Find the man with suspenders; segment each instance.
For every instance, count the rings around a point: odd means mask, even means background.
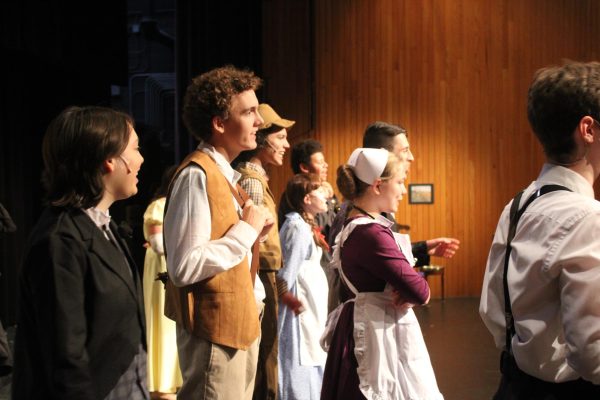
[[[533,130],[544,149],[546,161],[537,179],[506,206],[500,218],[490,251],[484,279],[479,314],[494,338],[497,347],[502,350],[501,366],[502,378],[494,399],[600,399],[600,266],[600,203],[594,199],[593,185],[600,173],[600,63],[581,63],[571,62],[559,67],[544,68],[536,72],[528,94],[528,117]]]

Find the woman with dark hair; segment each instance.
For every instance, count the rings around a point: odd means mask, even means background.
[[[280,400],[317,400],[320,396],[321,386],[326,354],[320,347],[319,340],[324,330],[327,314],[328,285],[326,276],[320,265],[322,251],[328,247],[314,220],[315,215],[327,209],[326,201],[319,175],[297,174],[288,182],[281,206],[285,212],[285,220],[280,231],[280,235],[283,259],[283,267],[277,274],[287,285],[288,290],[303,304],[304,311],[297,316],[294,310],[286,306],[279,307],[278,323],[279,345],[279,383],[278,388]]]
[[[406,172],[404,165],[394,154],[383,149],[357,148],[346,163],[338,168],[337,185],[344,197],[351,202],[347,220],[336,241],[331,265],[338,270],[349,300],[332,312],[327,323],[327,331],[322,340],[324,348],[329,348],[321,398],[325,400],[393,399],[438,400],[444,399],[439,391],[420,328],[412,307],[429,302],[430,292],[427,282],[411,267],[412,254],[409,241],[396,238],[390,228],[393,223],[381,215],[382,212],[396,212],[399,202],[406,193],[404,183]]]
[[[43,140],[44,179],[48,204],[29,238],[19,279],[19,305],[15,346],[12,394],[14,399],[145,399],[149,396],[146,386],[146,345],[142,290],[136,266],[124,240],[120,236],[117,226],[110,218],[109,207],[115,202],[137,194],[137,175],[143,161],[131,118],[124,113],[101,107],[68,107],[50,123]]]
[[[174,165],[167,168],[163,173],[160,185],[143,216],[144,222],[143,226],[144,236],[147,242],[143,276],[143,286],[146,323],[146,332],[148,344],[148,387],[152,399],[176,399],[175,393],[182,384],[182,378],[179,366],[176,343],[176,323],[164,315],[165,289],[161,281],[157,279],[159,274],[167,273],[163,244],[163,229],[164,212],[169,185],[178,167]]]

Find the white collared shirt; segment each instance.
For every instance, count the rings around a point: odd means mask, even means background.
[[[519,367],[528,374],[547,381],[560,382],[582,378],[600,385],[600,202],[595,200],[593,188],[580,174],[563,167],[545,164],[538,178],[525,190],[520,203],[521,207],[534,191],[549,183],[561,185],[573,190],[551,192],[534,200],[519,220],[513,241],[508,272],[508,284],[517,335],[512,338],[512,350]],[[479,314],[493,336],[497,347],[503,349],[505,345],[505,333],[503,279],[504,260],[509,224],[510,202],[501,215],[489,254],[483,285]]]
[[[90,208],[82,210],[85,214],[89,216],[96,226],[100,229],[107,240],[113,240],[108,235],[107,231],[109,228],[111,218],[109,210],[104,211],[96,208],[95,206]]]
[[[110,224],[111,218],[109,210],[104,211],[99,209],[95,207],[92,207],[87,209],[83,209],[84,213],[88,215],[96,225],[100,228],[104,226],[108,226]]]
[[[167,266],[170,278],[176,286],[186,286],[212,277],[237,265],[247,256],[250,265],[252,255],[251,248],[259,234],[245,221],[239,220],[221,239],[211,240],[211,219],[206,187],[206,175],[197,165],[190,165],[181,172],[174,183],[163,227],[167,253]],[[220,171],[234,187],[241,175],[233,169],[224,157],[208,144],[201,144],[197,148],[211,157],[216,163]],[[256,278],[254,292],[257,302],[261,302],[266,295],[261,280]],[[231,199],[241,216],[241,209],[232,194]]]

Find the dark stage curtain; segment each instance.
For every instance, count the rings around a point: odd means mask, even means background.
[[[42,168],[41,142],[45,129],[52,118],[68,105],[110,105],[110,84],[127,85],[127,71],[126,3],[119,0],[108,0],[101,2],[23,0],[5,4],[0,15],[0,42],[3,61],[0,66],[2,73],[0,119],[0,201],[10,213],[18,228],[14,234],[0,234],[0,316],[5,326],[14,323],[16,308],[17,271],[26,240],[42,209],[43,195],[40,178]]]
[[[177,9],[176,67],[178,100],[177,114],[178,114],[176,157],[179,161],[197,145],[190,137],[181,123],[181,108],[183,95],[192,78],[211,69],[228,64],[241,68],[249,68],[261,77],[262,41],[262,1],[211,1],[177,0]]]

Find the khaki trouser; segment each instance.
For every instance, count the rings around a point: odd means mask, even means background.
[[[177,343],[180,365],[183,378],[183,384],[177,395],[178,400],[251,400],[253,394],[260,337],[246,350],[240,350],[216,344],[192,335],[178,324],[177,329]]]

